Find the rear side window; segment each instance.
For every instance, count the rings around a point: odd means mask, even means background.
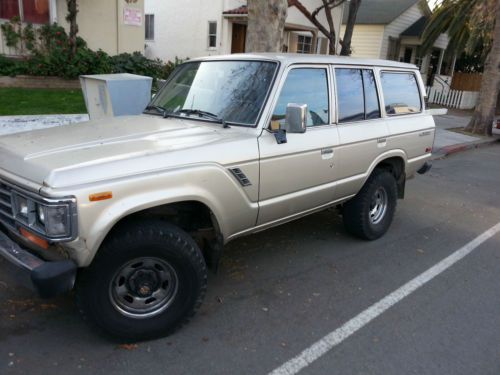
[[[335,72],[337,88],[338,114],[339,123],[357,121],[378,118],[380,117],[380,109],[374,74],[372,70],[368,69],[358,69],[336,68]]]
[[[421,100],[416,78],[413,73],[393,72],[381,72],[381,81],[386,113],[389,115],[400,115],[421,112]]]

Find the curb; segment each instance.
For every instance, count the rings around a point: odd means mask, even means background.
[[[496,137],[491,139],[481,140],[459,144],[452,145],[443,147],[439,149],[433,153],[433,160],[440,159],[456,153],[462,152],[467,150],[485,147],[496,143],[500,142],[500,138]]]

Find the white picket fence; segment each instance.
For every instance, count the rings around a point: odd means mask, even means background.
[[[470,109],[474,108],[477,101],[478,92],[470,91],[452,90],[449,88],[437,87],[433,86],[426,89],[427,93],[428,103],[438,104],[449,108],[466,109]]]
[[[441,105],[452,108],[459,108],[463,95],[463,91],[430,87],[428,87],[427,90],[428,102]]]

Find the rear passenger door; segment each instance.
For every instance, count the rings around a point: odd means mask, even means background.
[[[335,66],[334,70],[336,103],[337,103],[336,118],[340,143],[338,150],[338,184],[336,190],[336,196],[340,198],[355,194],[360,189],[366,178],[366,173],[373,161],[381,154],[387,150],[387,137],[389,133],[386,123],[383,118],[378,94],[380,90],[376,76],[376,70],[364,67],[355,67]]]

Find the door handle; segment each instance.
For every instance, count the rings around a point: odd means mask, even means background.
[[[321,152],[322,159],[329,159],[333,158],[334,152],[332,148],[324,148],[326,149],[322,149]]]

